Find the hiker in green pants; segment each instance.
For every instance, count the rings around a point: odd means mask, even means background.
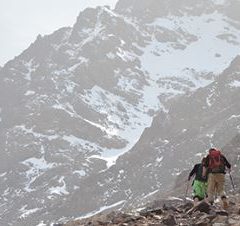
[[[201,163],[195,165],[194,167],[190,173],[188,179],[189,182],[191,178],[194,174],[195,176],[193,183],[193,191],[194,197],[193,195],[194,204],[198,204],[196,203],[204,199],[207,195],[207,176],[204,176],[203,178],[204,173],[203,172],[204,168],[203,167],[205,163],[206,159],[207,158],[203,158],[201,162]]]

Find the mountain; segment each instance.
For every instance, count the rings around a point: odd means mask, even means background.
[[[239,105],[237,101],[239,94],[239,81],[238,77],[240,48],[239,1],[227,1],[221,0],[196,2],[191,0],[177,1],[130,1],[120,0],[113,11],[106,7],[89,8],[80,13],[73,27],[62,28],[47,36],[39,36],[24,52],[6,64],[0,71],[0,145],[1,149],[0,182],[1,199],[0,217],[2,224],[17,225],[43,225],[63,217],[75,217],[96,212],[104,208],[127,208],[158,195],[163,195],[163,191],[172,187],[175,177],[183,170],[191,167],[192,161],[200,160],[198,156],[212,144],[222,147],[238,133],[238,119]]]
[[[216,147],[221,148],[228,158],[237,169],[234,176],[237,177],[239,169],[236,159],[239,159],[238,148],[234,152],[232,149],[228,150],[227,144],[234,138],[239,136],[239,127],[240,119],[239,115],[240,109],[239,100],[240,96],[239,87],[240,57],[237,57],[232,63],[214,82],[203,88],[199,89],[191,95],[183,97],[173,101],[168,113],[166,114],[161,113],[155,117],[151,126],[145,130],[140,139],[133,149],[121,158],[119,160],[118,167],[123,169],[127,169],[131,168],[132,172],[127,177],[129,184],[129,188],[138,187],[138,193],[137,202],[141,202],[146,195],[149,200],[146,190],[151,194],[153,199],[163,194],[174,186],[176,177],[184,170],[188,170],[192,168],[194,164],[201,160],[201,157],[205,156],[210,147]],[[112,180],[117,182],[117,176]]]
[[[112,203],[117,203],[123,208],[130,208],[140,205],[148,200],[153,200],[160,196],[168,195],[170,189],[174,186],[176,178],[183,170],[189,170],[196,162],[200,161],[200,157],[206,155],[207,150],[212,146],[222,148],[226,156],[237,169],[233,176],[238,178],[239,165],[232,159],[239,159],[238,149],[234,152],[225,147],[233,138],[239,134],[239,114],[240,110],[239,99],[239,79],[240,59],[238,56],[227,69],[212,83],[204,88],[199,89],[189,96],[182,97],[174,101],[168,113],[161,113],[155,117],[151,126],[144,131],[141,137],[134,147],[127,153],[119,158],[116,165],[112,166],[107,172],[98,173],[98,184],[94,180],[86,182],[91,188],[81,189],[82,197],[87,197],[87,193],[95,194],[101,191],[104,198],[106,190]],[[87,200],[84,199],[75,203],[74,200],[77,200],[76,193],[69,202],[64,203],[68,208],[79,209]],[[185,193],[182,189],[182,195]],[[95,205],[98,202],[94,200]],[[120,200],[124,203],[118,203]]]
[[[188,177],[189,171],[184,171],[179,175],[172,190],[168,192],[168,198],[163,199],[155,198],[152,202],[145,204],[139,208],[125,210],[125,212],[115,211],[111,211],[102,209],[102,213],[97,213],[92,216],[90,216],[63,223],[59,223],[59,226],[88,225],[92,224],[95,225],[120,225],[124,224],[129,225],[160,225],[161,222],[164,225],[178,225],[182,224],[187,225],[200,225],[204,224],[213,225],[218,224],[235,225],[239,225],[239,194],[240,190],[239,177],[239,173],[240,169],[239,164],[239,160],[240,134],[238,134],[222,148],[223,152],[228,156],[228,160],[232,163],[232,173],[231,173],[233,180],[234,190],[229,176],[226,174],[226,190],[230,205],[227,211],[222,210],[219,202],[216,202],[212,208],[205,203],[200,203],[197,207],[193,208],[193,203],[188,200],[191,188],[188,188],[188,192],[186,197],[186,178]]]

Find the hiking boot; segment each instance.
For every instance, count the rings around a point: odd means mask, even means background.
[[[213,206],[214,204],[214,200],[210,200],[207,198],[206,197],[206,201],[209,205]]]
[[[193,205],[196,206],[199,202],[200,201],[198,197],[195,197],[193,201]]]
[[[228,202],[226,197],[222,198],[222,206],[225,211],[229,206]]]

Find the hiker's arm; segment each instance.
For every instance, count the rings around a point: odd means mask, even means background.
[[[190,182],[191,177],[196,173],[196,165],[195,165],[191,172],[190,171],[188,179]]]
[[[209,164],[209,154],[206,158],[206,159],[203,165],[205,168],[208,168]]]
[[[223,157],[225,166],[230,170],[231,169],[231,165],[228,161],[224,155]]]

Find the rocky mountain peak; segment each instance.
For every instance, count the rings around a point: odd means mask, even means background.
[[[0,71],[0,144],[2,148],[0,170],[0,187],[2,208],[1,221],[15,225],[39,225],[50,224],[55,218],[79,216],[79,209],[82,216],[113,206],[117,208],[135,206],[161,196],[174,185],[176,176],[191,167],[192,162],[198,161],[208,147],[213,144],[220,148],[226,145],[239,131],[239,56],[231,65],[231,62],[240,52],[240,32],[239,21],[230,16],[232,1],[173,1],[160,1],[152,0],[128,1],[120,0],[114,11],[104,7],[90,8],[81,12],[74,26],[60,29],[52,34],[40,37],[21,54],[6,64]],[[239,154],[235,153],[236,160]]]
[[[74,24],[72,33],[70,37],[70,41],[74,43],[78,43],[80,41],[84,40],[91,31],[92,35],[96,34],[107,27],[111,26],[115,26],[114,25],[116,19],[116,15],[111,11],[109,7],[105,6],[102,7],[90,8],[85,9],[84,11],[80,13],[75,24]]]
[[[161,17],[169,15],[176,16],[189,15],[196,16],[200,16],[201,14],[213,12],[215,10],[220,10],[225,1],[209,1],[207,2],[203,0],[194,1],[192,0],[185,0],[181,1],[173,0],[152,0],[146,1],[142,0],[138,1],[134,0],[129,1],[125,0],[120,0],[116,5],[116,11],[123,13],[127,15],[133,15],[139,18],[150,20],[156,17]]]

